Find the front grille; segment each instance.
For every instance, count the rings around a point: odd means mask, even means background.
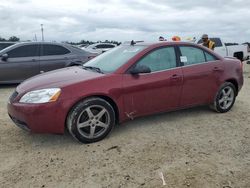
[[[9,96],[9,101],[12,102],[13,102],[16,97],[18,96],[18,92],[16,90],[15,93],[14,91],[10,97]]]

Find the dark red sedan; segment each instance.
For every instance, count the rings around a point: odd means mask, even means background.
[[[114,126],[116,124],[141,116],[167,111],[186,108],[198,105],[208,105],[218,112],[226,112],[232,108],[236,97],[243,84],[242,64],[239,60],[228,58],[224,58],[206,48],[195,44],[180,42],[159,42],[157,43],[133,43],[119,46],[91,60],[83,66],[66,68],[46,73],[27,80],[18,86],[10,98],[8,105],[8,111],[9,115],[15,124],[25,129],[35,133],[63,133],[66,126],[74,138],[84,143],[96,142],[107,136]]]

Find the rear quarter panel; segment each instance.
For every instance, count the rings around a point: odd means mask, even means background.
[[[236,81],[238,86],[237,90],[240,91],[241,87],[242,88],[244,80],[243,81],[243,76],[242,65],[241,61],[236,59],[225,59],[224,62],[224,66],[225,72],[224,70],[223,80],[226,81],[232,80]]]

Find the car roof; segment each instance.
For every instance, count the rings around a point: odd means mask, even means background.
[[[197,46],[196,44],[192,42],[188,42],[174,41],[165,41],[149,42],[136,42],[136,40],[134,46],[158,46],[173,45],[177,45],[175,44],[182,45],[190,45]],[[131,42],[122,44],[123,45],[132,45],[130,44]],[[199,44],[198,46],[200,46]]]
[[[35,41],[28,41],[24,42],[20,42],[17,44],[50,44],[65,45],[69,45],[71,44],[56,42],[49,42]]]
[[[11,41],[0,41],[1,45],[2,44],[14,43],[18,43],[18,40],[17,42]]]
[[[175,45],[182,45],[195,46],[199,48],[203,48],[204,50],[204,47],[198,44],[191,42],[174,41],[173,41],[159,41],[155,42],[137,42],[139,43],[135,42],[136,43],[132,46],[144,46],[148,47],[153,48],[164,46]],[[121,45],[130,46],[132,45],[129,43],[124,43]]]
[[[143,42],[138,41],[140,42],[136,42],[134,43],[136,44],[132,45],[129,43],[121,44],[125,46],[144,46],[148,49],[152,49],[160,47],[169,46],[181,45],[186,46],[191,46],[196,47],[200,49],[202,49],[206,51],[210,51],[210,53],[211,53],[219,59],[222,59],[223,57],[213,51],[202,45],[191,42],[177,41],[164,41],[148,42]]]

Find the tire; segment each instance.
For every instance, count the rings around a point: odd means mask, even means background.
[[[67,127],[71,135],[77,140],[82,143],[91,143],[99,141],[106,137],[110,132],[113,128],[115,124],[115,113],[113,107],[106,101],[100,98],[90,98],[82,101],[76,104],[72,109],[69,114],[67,118]]]
[[[224,113],[229,111],[233,106],[235,101],[236,95],[236,90],[235,86],[232,83],[228,82],[224,82],[226,83],[222,84],[218,91],[216,95],[213,104],[209,107],[216,111],[220,113]]]

